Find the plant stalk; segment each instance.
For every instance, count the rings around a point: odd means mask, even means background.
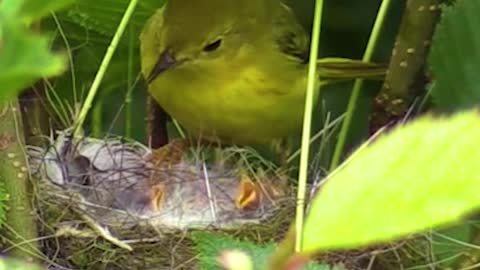
[[[330,172],[332,172],[338,165],[341,159],[342,154],[345,146],[346,140],[355,109],[356,105],[363,83],[363,79],[357,79],[354,84],[352,92],[350,97],[345,115],[338,138],[338,139],[330,166]],[[370,62],[376,47],[379,36],[383,25],[387,15],[388,10],[392,1],[390,0],[383,0],[378,13],[365,51],[362,60],[366,62]]]
[[[295,251],[299,253],[302,249],[303,229],[304,218],[305,200],[306,187],[308,172],[309,153],[311,130],[312,115],[314,100],[314,93],[315,89],[319,84],[319,80],[316,72],[320,38],[321,23],[323,6],[323,0],[316,0],[313,26],[312,33],[310,57],[308,69],[308,80],[306,92],[305,107],[304,113],[301,146],[300,163],[299,168],[297,202],[296,213],[296,226]]]

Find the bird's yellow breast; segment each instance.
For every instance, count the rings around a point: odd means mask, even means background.
[[[207,139],[218,139],[232,143],[247,144],[263,143],[287,136],[300,127],[303,113],[305,92],[305,69],[286,59],[282,61],[271,61],[265,54],[261,63],[251,56],[248,61],[240,61],[241,57],[232,60],[220,59],[203,63],[188,63],[185,68],[181,67],[167,71],[159,76],[150,86],[150,91],[161,106],[182,125],[195,135]]]

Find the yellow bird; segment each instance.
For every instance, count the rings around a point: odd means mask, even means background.
[[[277,0],[170,0],[153,15],[145,25],[140,38],[142,72],[148,84],[149,91],[162,108],[195,136],[204,139],[239,144],[261,144],[284,138],[300,130],[303,115],[307,80],[307,71],[309,39],[289,7]],[[334,58],[318,60],[318,71],[322,80],[321,84],[334,80],[361,77],[378,77],[384,75],[384,67],[352,60]],[[314,94],[317,100],[319,90]]]

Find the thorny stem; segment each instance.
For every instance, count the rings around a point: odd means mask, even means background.
[[[416,96],[415,89],[423,90],[423,87],[412,87],[423,73],[423,69],[428,51],[434,31],[440,12],[440,5],[443,0],[409,0],[406,4],[399,31],[397,35],[388,70],[383,86],[376,98],[376,102],[381,111],[376,111],[373,116],[371,125],[375,129],[386,124],[393,118],[402,116],[408,109],[410,105],[412,97]]]
[[[4,227],[5,233],[2,233],[2,238],[6,237],[12,246],[10,254],[16,257],[30,261],[40,253],[36,240],[37,234],[34,211],[32,210],[29,181],[29,176],[25,152],[23,147],[24,143],[22,124],[18,102],[0,103],[0,183],[3,184],[8,195],[8,205],[6,226]]]

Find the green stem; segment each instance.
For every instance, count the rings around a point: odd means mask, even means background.
[[[110,62],[116,49],[130,19],[130,18],[134,11],[138,0],[130,0],[129,4],[125,12],[114,36],[107,50],[94,80],[84,103],[75,124],[75,134],[77,135],[81,130],[81,128],[90,109],[101,82],[104,76]]]
[[[127,91],[125,99],[125,134],[124,134],[127,138],[131,138],[132,134],[131,132],[132,124],[132,92],[134,88],[133,78],[134,78],[133,72],[134,58],[135,40],[136,40],[133,29],[133,24],[131,24],[129,28],[129,35],[128,54],[127,86]]]
[[[92,136],[98,138],[102,137],[103,125],[103,115],[104,109],[103,111],[104,105],[104,99],[100,99],[95,105],[92,112],[91,119]]]
[[[342,155],[346,140],[348,132],[359,95],[361,89],[363,85],[363,79],[357,79],[354,84],[353,90],[348,103],[347,109],[344,120],[342,124],[338,139],[330,166],[330,171],[333,171],[338,165],[340,161]],[[388,9],[392,1],[390,0],[383,0],[381,5],[373,28],[362,60],[366,62],[370,62],[374,51],[376,47],[379,36],[387,14]]]
[[[303,224],[304,220],[305,198],[308,169],[308,162],[310,142],[311,127],[314,98],[314,92],[317,85],[318,87],[318,77],[316,74],[318,53],[320,41],[321,17],[322,19],[323,0],[316,0],[313,27],[312,32],[311,47],[308,70],[308,80],[306,92],[305,106],[303,122],[299,171],[299,178],[297,198],[296,217],[296,226],[295,251],[300,253],[302,246]]]

